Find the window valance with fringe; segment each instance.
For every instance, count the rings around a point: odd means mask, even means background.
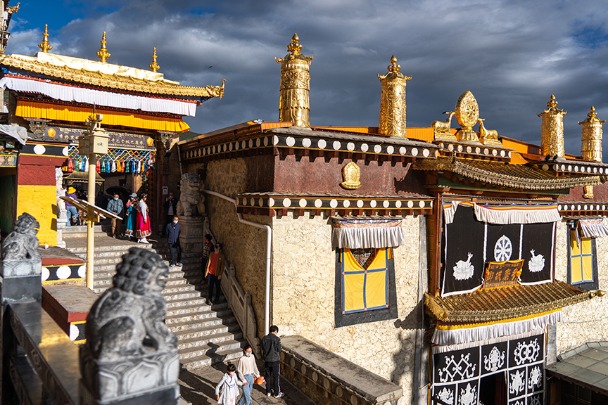
[[[332,249],[340,249],[344,248],[355,249],[359,249],[397,247],[403,243],[404,237],[401,225],[402,219],[383,219],[361,218],[352,219],[332,218]]]
[[[561,220],[561,216],[556,205],[507,205],[499,206],[483,205],[465,202],[453,201],[443,205],[444,211],[444,220],[446,224],[451,224],[459,205],[473,206],[476,219],[481,222],[492,224],[523,224],[556,222]]]
[[[577,225],[578,230],[580,237],[587,238],[595,238],[608,236],[608,228],[604,222],[603,218],[596,218],[594,219],[579,219]]]

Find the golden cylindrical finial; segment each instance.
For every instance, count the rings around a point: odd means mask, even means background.
[[[159,70],[160,69],[160,65],[157,62],[157,51],[155,46],[153,49],[152,62],[149,66],[152,71],[155,72]]]
[[[106,43],[107,45],[106,36],[106,32],[104,31],[102,35],[101,44],[99,51],[97,53],[100,62],[107,62],[107,60],[111,55],[107,50]]]
[[[52,50],[52,46],[50,44],[48,40],[49,36],[48,31],[48,24],[45,24],[44,28],[43,37],[42,41],[38,46],[42,52],[47,52],[51,50]]]
[[[592,106],[585,120],[579,123],[582,128],[582,134],[581,138],[582,142],[582,156],[583,160],[597,162],[602,162],[602,146],[603,128],[602,126],[606,121],[598,119],[594,106]]]
[[[287,47],[289,53],[283,58],[275,58],[276,63],[281,63],[281,78],[279,108],[279,121],[284,122],[293,122],[295,126],[310,128],[309,116],[310,108],[309,102],[310,84],[310,65],[312,61],[312,56],[305,56],[301,54],[302,45],[300,44],[298,34],[293,34],[292,41]]]
[[[406,137],[406,82],[412,78],[404,75],[400,72],[401,68],[396,57],[392,54],[386,75],[378,75],[381,85],[381,93],[379,123],[379,133],[384,135],[393,136]]]
[[[547,105],[548,108],[538,115],[542,119],[541,128],[541,148],[543,156],[548,156],[562,158],[565,156],[564,133],[563,116],[566,115],[566,111],[557,108],[558,103],[553,93]]]

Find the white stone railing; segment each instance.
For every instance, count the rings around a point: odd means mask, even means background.
[[[257,324],[255,314],[251,302],[251,295],[244,292],[237,279],[234,265],[227,264],[223,273],[221,283],[222,290],[237,320],[245,338],[252,347],[256,356],[259,356],[260,341],[257,334]]]

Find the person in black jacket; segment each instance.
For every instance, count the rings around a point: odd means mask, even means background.
[[[170,266],[176,266],[181,267],[182,265],[178,260],[181,252],[180,245],[179,237],[181,232],[181,228],[179,223],[178,216],[174,214],[172,222],[166,225],[166,229],[167,239],[169,247],[170,253]]]
[[[280,398],[284,396],[284,394],[280,389],[280,362],[281,342],[278,333],[279,329],[276,325],[272,325],[269,330],[269,334],[263,337],[262,342],[262,346],[265,363],[265,370],[266,390],[267,396],[271,396],[273,391],[275,398]],[[271,376],[273,376],[271,385]]]

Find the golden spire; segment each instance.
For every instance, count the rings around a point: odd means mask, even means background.
[[[588,161],[602,162],[602,144],[603,130],[602,126],[605,122],[605,120],[600,120],[597,116],[594,106],[592,106],[587,116],[587,119],[579,123],[582,128],[582,136],[581,134],[582,146],[581,150],[583,160]]]
[[[381,85],[380,115],[379,122],[379,133],[384,135],[406,137],[406,82],[412,78],[404,75],[400,72],[401,68],[396,57],[392,54],[386,75],[378,75]]]
[[[149,66],[152,71],[155,72],[159,70],[160,69],[160,65],[157,62],[157,51],[155,46],[153,49],[152,62]]]
[[[547,109],[537,115],[542,118],[541,129],[541,150],[543,156],[549,156],[553,158],[564,158],[565,154],[563,117],[566,113],[565,111],[557,107],[558,103],[554,94],[551,94],[550,99],[547,104]]]
[[[281,78],[279,108],[279,121],[284,122],[293,122],[295,126],[302,127],[310,127],[309,116],[310,107],[309,104],[310,80],[310,65],[313,57],[300,54],[302,47],[299,43],[299,38],[297,34],[293,34],[291,43],[287,46],[288,54],[283,58],[275,58],[276,63],[281,63]]]
[[[97,53],[98,58],[99,56],[99,61],[105,63],[107,62],[107,59],[112,55],[107,51],[106,44],[107,44],[106,37],[106,32],[104,31],[102,36],[100,49]]]
[[[52,50],[52,46],[50,44],[48,40],[49,35],[48,32],[48,24],[45,24],[44,28],[43,37],[42,41],[38,46],[42,52],[47,52],[51,50]]]

